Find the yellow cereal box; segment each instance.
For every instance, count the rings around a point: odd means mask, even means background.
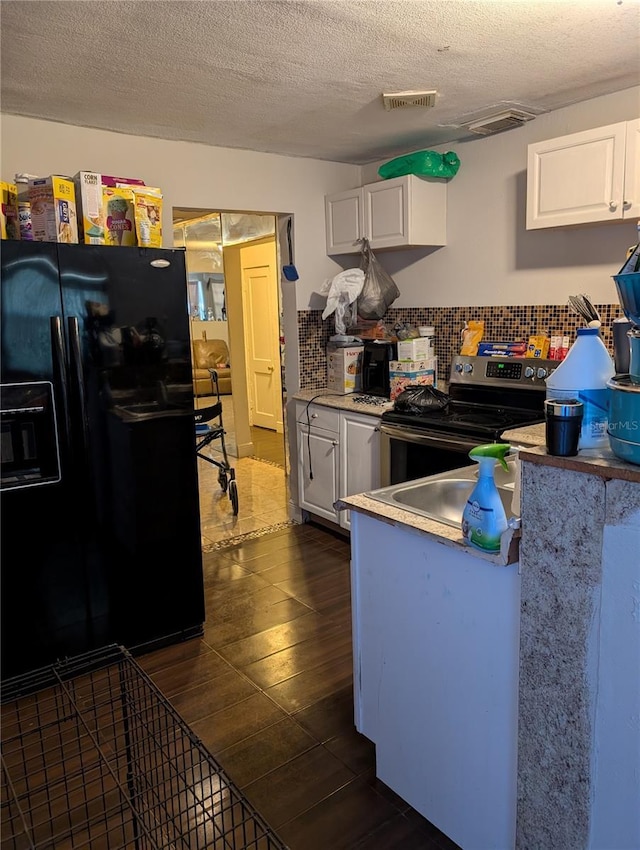
[[[101,245],[105,244],[102,186],[102,179],[101,174],[87,171],[80,171],[74,177],[78,207],[78,227],[80,241],[86,244]]]
[[[135,202],[135,222],[138,245],[146,247],[162,247],[162,195],[159,189],[148,187],[133,187]]]
[[[29,179],[29,201],[31,205],[33,240],[67,243],[78,243],[78,237],[74,182],[68,178],[54,175],[46,178]]]
[[[15,184],[0,182],[0,230],[2,239],[7,239],[20,240],[20,233],[18,219],[18,211],[17,188]]]
[[[105,224],[105,244],[113,246],[133,246],[137,244],[135,226],[134,193],[130,188],[102,186],[103,212]]]
[[[544,335],[534,335],[529,337],[526,353],[526,358],[540,358],[544,359],[548,356],[550,345],[550,339]]]

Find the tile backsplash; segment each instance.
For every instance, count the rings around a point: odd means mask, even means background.
[[[535,332],[549,335],[568,334],[574,341],[577,328],[584,325],[583,320],[571,311],[567,305],[525,305],[515,306],[404,308],[390,308],[383,321],[391,328],[398,322],[410,322],[416,326],[425,325],[435,327],[435,345],[438,358],[438,378],[448,379],[452,357],[459,352],[461,331],[466,320],[483,320],[485,324],[484,339],[491,341],[507,341],[526,339]],[[335,332],[332,319],[323,322],[320,310],[298,311],[298,329],[300,352],[300,389],[322,389],[326,384],[326,348],[329,337]],[[596,305],[602,321],[601,335],[604,343],[612,353],[612,321],[623,315],[619,304]]]

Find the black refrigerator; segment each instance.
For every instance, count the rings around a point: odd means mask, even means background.
[[[1,675],[3,679],[109,643],[121,643],[135,654],[203,633],[204,602],[190,341],[184,251],[2,241],[1,361],[0,413],[1,419]]]

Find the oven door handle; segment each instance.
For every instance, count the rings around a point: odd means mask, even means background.
[[[426,446],[433,448],[454,449],[462,452],[469,451],[481,443],[468,440],[462,437],[451,437],[441,434],[427,433],[422,430],[407,428],[400,426],[382,423],[380,427],[380,431],[389,438]]]

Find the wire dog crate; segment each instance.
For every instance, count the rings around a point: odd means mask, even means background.
[[[239,792],[205,748],[127,651],[115,645],[44,668],[3,683],[1,712],[2,734],[2,761],[0,847],[15,850],[50,848],[57,850],[120,850],[155,850],[161,848],[200,850],[286,850],[285,846]]]

